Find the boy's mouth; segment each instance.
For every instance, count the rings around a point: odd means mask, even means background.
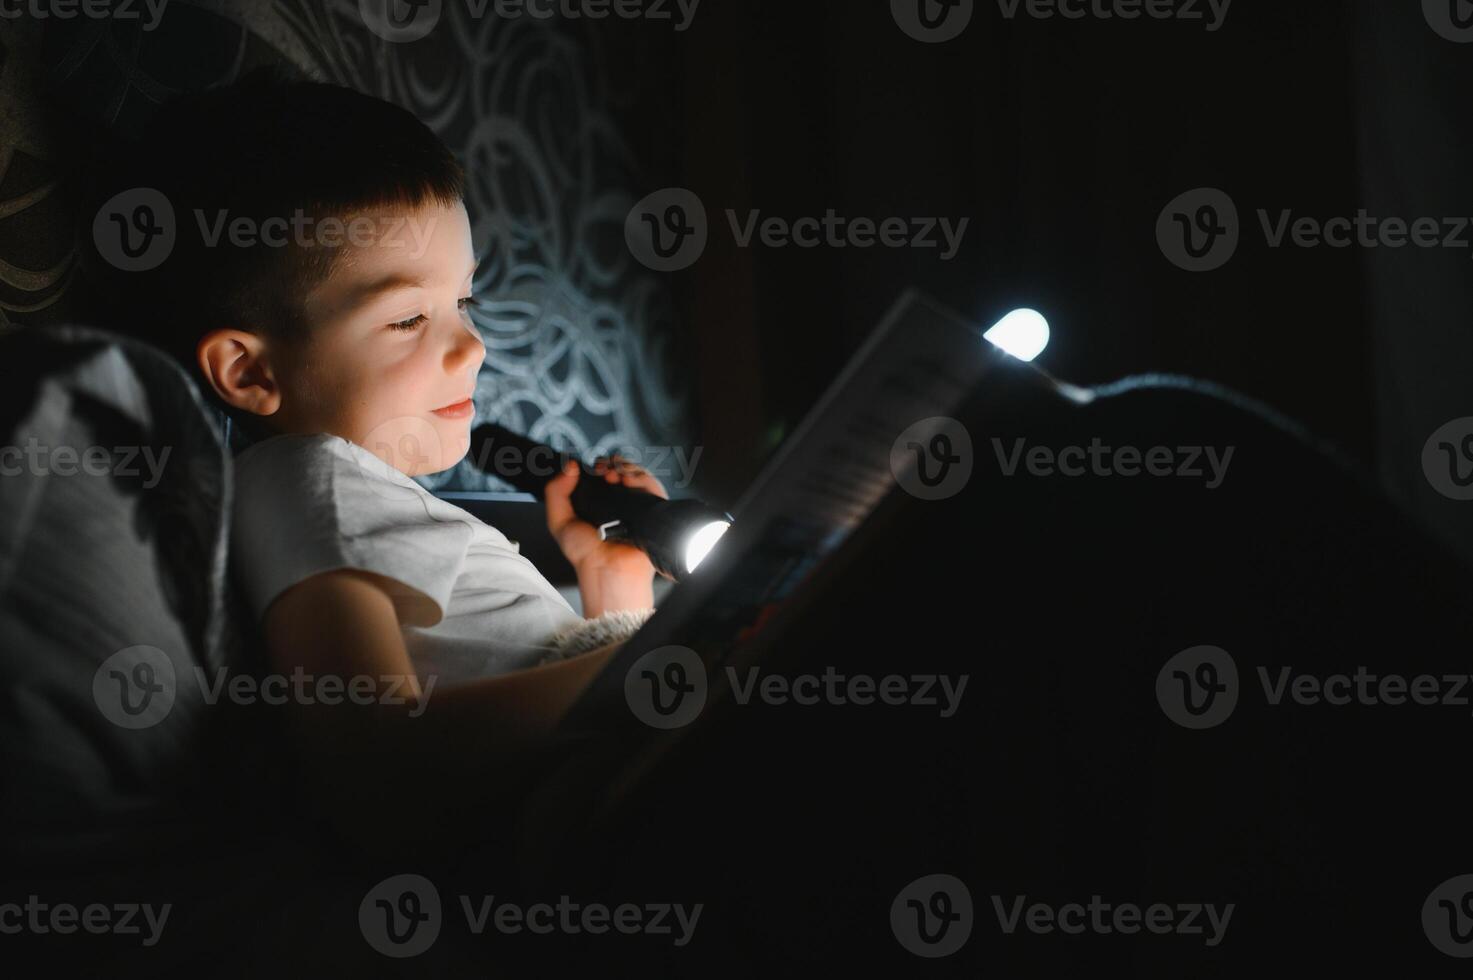
[[[434,414],[447,419],[460,419],[472,417],[476,408],[472,399],[467,398],[458,402],[433,410]]]

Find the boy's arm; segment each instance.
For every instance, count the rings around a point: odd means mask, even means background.
[[[382,843],[391,817],[414,815],[418,823],[432,812],[453,808],[459,794],[497,774],[527,768],[568,708],[621,644],[614,644],[553,664],[421,694],[392,601],[376,575],[347,568],[316,575],[283,592],[266,611],[264,629],[272,669],[288,676],[298,668],[308,677],[308,691],[318,677],[341,677],[348,692],[355,678],[373,678],[374,703],[327,705],[317,698],[292,701],[292,723],[328,817],[361,843]]]

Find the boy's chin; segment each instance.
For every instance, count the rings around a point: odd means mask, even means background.
[[[440,431],[439,448],[438,456],[429,453],[432,467],[419,475],[442,472],[452,469],[468,456],[470,445],[471,419],[451,421],[439,420],[437,426]]]
[[[362,438],[353,440],[390,465],[411,477],[431,475],[451,469],[467,456],[470,444],[470,420],[451,420],[417,417],[399,417],[376,426]]]
[[[471,418],[452,422],[441,422],[441,426],[448,431],[442,439],[442,450],[440,471],[447,470],[455,466],[468,455],[470,447]]]

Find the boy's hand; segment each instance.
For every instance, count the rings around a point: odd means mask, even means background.
[[[577,573],[586,618],[593,618],[608,610],[649,608],[653,606],[652,582],[655,570],[644,551],[626,543],[600,540],[597,528],[576,516],[569,498],[582,473],[575,463],[569,462],[562,473],[548,482],[544,492],[548,529]],[[616,455],[608,458],[599,457],[592,466],[596,474],[607,481],[647,491],[668,500],[668,493],[656,476]]]

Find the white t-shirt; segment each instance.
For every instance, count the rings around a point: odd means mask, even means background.
[[[236,456],[231,552],[240,584],[258,621],[281,591],[315,574],[341,568],[361,569],[388,578],[411,661],[423,684],[433,675],[440,685],[529,668],[554,651],[553,633],[585,621],[506,536],[457,506],[439,499],[364,448],[341,437],[327,434],[271,436]]]

